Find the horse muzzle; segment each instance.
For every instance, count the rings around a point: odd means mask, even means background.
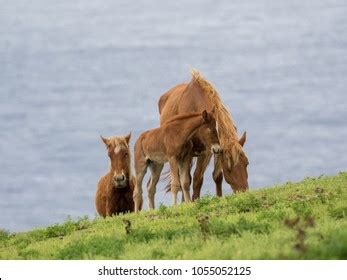
[[[123,175],[118,175],[113,177],[113,186],[116,188],[124,188],[126,185],[126,181],[127,181],[125,176]]]

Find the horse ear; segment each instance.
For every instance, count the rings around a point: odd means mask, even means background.
[[[129,132],[125,137],[126,143],[127,141],[128,145],[131,137],[131,132]]]
[[[206,122],[209,120],[209,115],[207,111],[205,109],[202,114],[203,118]]]
[[[106,138],[101,135],[100,136],[102,140],[105,144],[107,146],[108,146],[110,142],[109,139]]]
[[[239,140],[239,144],[242,146],[244,146],[244,145],[246,141],[246,131],[245,131]]]

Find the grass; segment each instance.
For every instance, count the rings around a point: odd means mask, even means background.
[[[289,183],[259,190],[219,198],[212,196],[205,196],[196,202],[175,207],[160,206],[157,210],[116,216],[104,219],[100,218],[90,220],[86,217],[74,221],[70,219],[63,223],[22,233],[11,233],[5,230],[0,230],[0,259],[347,259],[347,172],[342,172],[335,176],[321,176],[317,178],[307,178],[298,183]]]

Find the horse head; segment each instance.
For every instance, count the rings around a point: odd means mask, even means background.
[[[203,124],[200,129],[199,133],[201,133],[206,136],[204,137],[205,145],[210,148],[212,153],[217,154],[221,152],[222,151],[219,140],[218,136],[216,119],[214,118],[213,114],[214,110],[210,111],[212,112],[207,112],[205,109],[202,113],[203,120]]]
[[[248,190],[248,176],[247,167],[249,163],[247,157],[244,152],[242,148],[244,146],[246,139],[246,132],[244,132],[241,138],[237,141],[233,141],[231,147],[223,151],[222,158],[223,172],[225,179],[231,186],[234,192],[244,191]]]
[[[130,176],[130,158],[129,143],[131,136],[131,132],[129,134],[123,137],[114,137],[106,138],[101,136],[102,141],[105,143],[111,162],[112,182],[113,187],[117,189],[126,187],[128,184]]]

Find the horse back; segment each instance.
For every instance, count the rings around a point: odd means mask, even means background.
[[[181,83],[172,88],[160,96],[158,103],[158,107],[160,115],[166,116],[168,117],[163,117],[164,121],[160,120],[160,124],[162,124],[170,117],[178,114],[178,102],[181,97],[180,93],[184,91],[187,87],[189,85],[185,83]]]
[[[186,113],[202,112],[204,110],[210,111],[214,107],[210,104],[210,100],[202,90],[194,82],[188,83],[190,84],[185,83],[177,85],[165,93],[161,96],[158,102],[159,111],[160,115],[160,125],[164,124],[167,120],[176,115]]]

